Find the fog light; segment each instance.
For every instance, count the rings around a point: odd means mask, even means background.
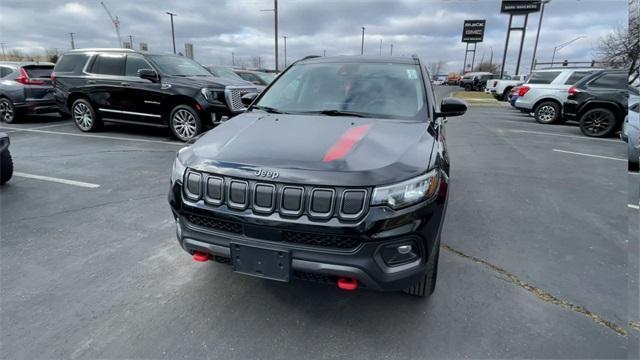
[[[408,263],[414,261],[419,258],[415,244],[416,243],[410,242],[412,243],[404,243],[388,245],[385,246],[381,249],[380,254],[385,264],[391,267],[400,265]]]

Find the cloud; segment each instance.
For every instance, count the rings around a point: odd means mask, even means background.
[[[487,30],[484,42],[477,46],[476,63],[493,55],[494,62],[501,62],[509,16],[499,13],[500,0],[279,0],[279,35],[288,35],[288,62],[310,54],[345,55],[360,54],[361,26],[365,27],[365,53],[376,55],[380,53],[389,54],[392,43],[395,55],[419,54],[425,62],[446,61],[446,71],[462,69],[465,46],[460,40],[463,19],[487,19]],[[185,41],[194,43],[196,59],[202,63],[230,65],[232,51],[241,63],[259,55],[264,64],[274,66],[273,12],[267,10],[273,7],[273,0],[191,0],[179,1],[157,0],[105,0],[111,12],[119,17],[124,41],[131,34],[135,43],[146,42],[152,52],[172,52],[169,17],[164,11],[175,12],[176,47],[183,50]],[[56,48],[62,52],[69,48],[69,32],[74,32],[77,47],[115,47],[118,42],[112,23],[97,0],[54,1],[46,0],[1,0],[0,5],[0,41],[7,43],[7,47],[34,53]],[[628,14],[627,0],[553,0],[546,8],[537,58],[548,61],[556,45],[579,36],[587,36],[558,52],[559,59],[592,60],[598,40],[610,31],[625,24]],[[529,69],[539,14],[532,14],[529,18],[520,73]],[[520,37],[515,31],[510,42],[506,65],[507,71],[514,72]],[[278,39],[282,59],[283,41]],[[522,25],[522,18],[513,21]]]

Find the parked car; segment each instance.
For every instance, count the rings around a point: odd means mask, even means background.
[[[459,73],[455,72],[452,72],[448,73],[446,82],[444,83],[447,85],[452,85],[456,86],[459,85],[461,79],[461,75]]]
[[[640,96],[630,96],[629,103],[629,111],[624,123],[621,137],[628,143],[628,170],[637,172],[640,171]]]
[[[66,52],[55,66],[52,76],[57,103],[70,112],[75,123],[81,131],[95,131],[101,128],[103,122],[131,123],[153,126],[168,127],[176,138],[183,141],[191,140],[200,134],[205,127],[220,123],[224,117],[232,117],[246,110],[241,100],[242,95],[258,92],[255,86],[250,86],[245,82],[214,76],[198,63],[186,57],[133,51],[129,49],[85,49]]]
[[[354,290],[361,284],[372,290],[403,290],[415,296],[427,296],[435,290],[441,230],[448,196],[449,160],[445,138],[445,118],[464,114],[467,107],[463,101],[447,98],[433,108],[436,101],[428,73],[417,57],[395,58],[355,56],[351,57],[308,57],[289,66],[263,94],[244,97],[247,103],[253,101],[246,112],[201,137],[191,146],[180,151],[173,165],[169,202],[175,218],[179,243],[197,261],[211,260],[231,265],[237,273],[286,282],[294,278],[332,283],[345,290]]]
[[[508,97],[508,100],[512,107],[515,108],[516,108],[516,104],[515,106],[518,97],[518,93],[520,88],[520,86],[515,86],[517,87],[512,88]]]
[[[496,78],[498,76],[488,72],[471,72],[464,75],[461,80],[459,85],[467,91],[485,91],[486,84],[488,80]]]
[[[275,74],[263,72],[246,70],[234,69],[234,72],[238,75],[243,79],[257,86],[262,86],[263,88],[269,85],[275,78]]]
[[[0,133],[0,185],[4,184],[12,178],[13,172],[13,163],[9,148],[10,143],[10,139],[8,135],[4,133]]]
[[[489,88],[490,92],[497,100],[502,101],[508,100],[509,95],[514,87],[519,86],[525,83],[529,75],[516,75],[514,76],[510,76],[505,79],[496,79],[488,81],[487,86]]]
[[[565,117],[570,120],[577,120],[580,124],[580,128],[584,135],[591,137],[607,137],[620,130],[625,117],[628,111],[628,104],[629,94],[638,91],[627,85],[629,73],[625,70],[603,70],[585,78],[578,82],[567,91],[568,98],[564,105]]]
[[[567,90],[578,81],[587,76],[601,69],[591,68],[550,68],[552,69],[537,70],[533,71],[526,83],[520,87],[516,103],[516,107],[520,110],[527,113],[533,113],[536,121],[542,124],[551,124],[563,122],[566,120],[562,115],[563,105],[567,98]]]
[[[53,90],[50,77],[55,64],[43,62],[0,62],[0,120],[8,123],[12,123],[20,119],[22,115],[41,113],[57,112],[58,108],[53,97]]]

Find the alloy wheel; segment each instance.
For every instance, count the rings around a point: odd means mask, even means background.
[[[556,112],[554,107],[549,105],[545,105],[538,110],[538,116],[541,121],[547,123],[553,121],[556,115]]]
[[[189,111],[184,109],[180,109],[174,113],[172,120],[174,131],[181,137],[185,139],[190,139],[196,135],[197,128],[195,116]]]
[[[93,118],[92,113],[90,109],[85,103],[79,102],[74,106],[73,110],[73,114],[74,120],[79,127],[83,130],[87,130],[91,129],[93,122]]]
[[[601,135],[607,132],[608,128],[609,128],[611,119],[609,118],[608,114],[601,112],[597,111],[591,113],[587,115],[583,121],[583,126],[586,131],[591,134],[596,135]]]
[[[8,123],[12,122],[15,115],[15,113],[13,107],[9,102],[7,99],[3,99],[1,100],[0,101],[0,120],[1,120]]]

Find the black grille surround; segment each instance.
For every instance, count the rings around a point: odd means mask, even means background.
[[[357,248],[362,242],[361,238],[355,237],[313,233],[284,230],[279,233],[279,241],[292,244],[344,250],[349,250]],[[193,225],[211,230],[239,235],[244,235],[244,227],[242,224],[221,219],[198,215],[190,213],[186,213],[184,217],[187,222]]]
[[[267,216],[277,213],[284,218],[298,218],[306,215],[310,220],[320,222],[327,221],[332,218],[337,218],[342,221],[353,222],[360,220],[368,212],[371,188],[364,188],[304,185],[245,179],[205,173],[189,169],[184,176],[183,196],[186,201],[191,202],[203,201],[206,205],[214,208],[223,206],[236,211],[245,211],[249,208],[254,214]]]

